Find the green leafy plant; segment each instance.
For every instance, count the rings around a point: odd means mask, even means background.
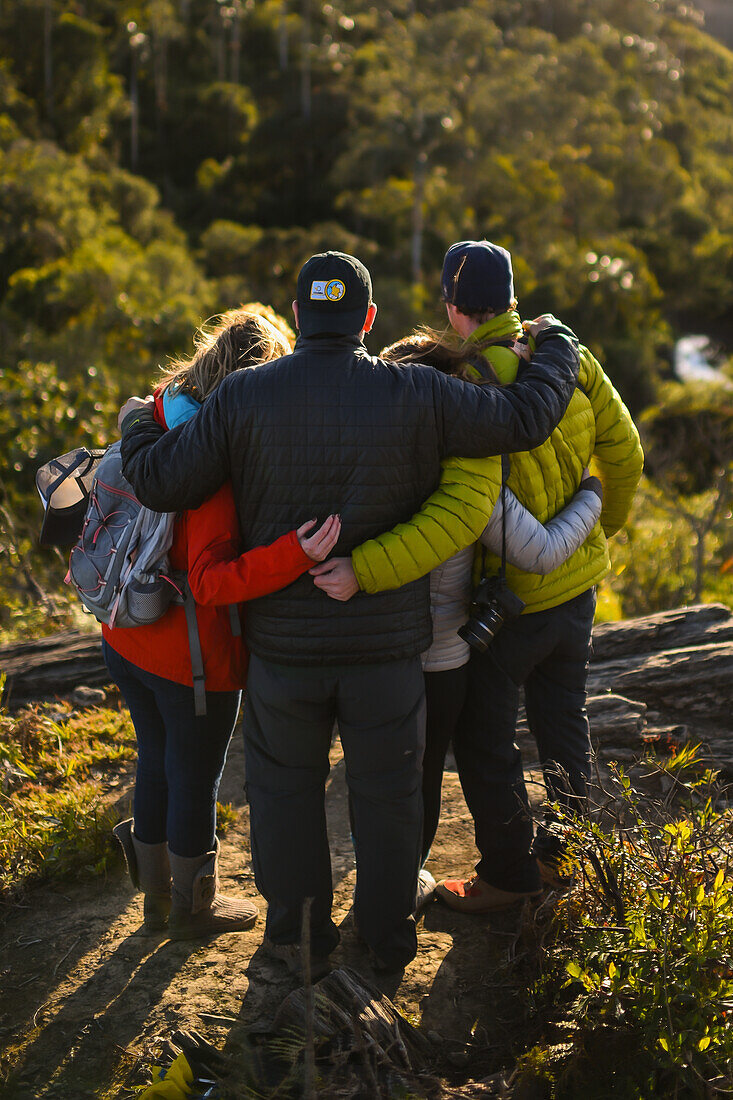
[[[703,766],[698,748],[687,747],[665,762],[648,760],[640,774],[645,786],[655,787],[654,797],[640,794],[623,768],[612,768],[609,780],[601,783],[601,805],[589,818],[565,818],[561,825],[566,848],[564,871],[575,878],[571,890],[556,903],[543,951],[542,974],[535,988],[536,1007],[545,1010],[554,1002],[554,1023],[573,1044],[557,1061],[550,1074],[557,1097],[578,1096],[598,1079],[602,1064],[616,1086],[628,1089],[612,1095],[704,1097],[727,1090],[733,1065],[733,885],[730,880],[733,813],[719,805],[715,774]]]

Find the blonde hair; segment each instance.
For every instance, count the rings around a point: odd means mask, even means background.
[[[447,374],[480,384],[485,384],[497,381],[490,363],[484,357],[474,342],[456,340],[450,328],[441,331],[425,326],[421,326],[411,334],[382,350],[380,357],[392,362],[416,362],[431,366]],[[485,376],[479,380],[475,377],[475,369]],[[488,372],[495,377],[485,377]]]
[[[202,403],[232,371],[252,367],[288,354],[292,351],[292,341],[287,338],[285,322],[281,327],[259,312],[257,305],[225,311],[200,327],[194,337],[195,352],[192,357],[174,359],[168,368],[164,368],[159,383],[190,394]],[[258,307],[263,311],[272,312],[266,307]]]

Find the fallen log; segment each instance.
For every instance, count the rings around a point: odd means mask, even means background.
[[[619,623],[599,624],[592,635],[594,648],[589,675],[589,691],[592,696],[619,695],[632,702],[647,704],[663,712],[663,723],[684,723],[697,716],[712,721],[733,739],[733,614],[721,604],[687,607]],[[6,676],[6,703],[15,708],[33,701],[71,695],[79,686],[98,687],[110,683],[102,658],[99,632],[92,633],[68,632],[0,648],[0,672]],[[592,720],[599,737],[614,737],[614,725],[626,737],[635,720],[630,712],[624,720],[619,710],[612,717],[608,703],[595,703]]]
[[[34,701],[51,699],[72,694],[79,686],[97,687],[109,684],[110,678],[102,657],[100,634],[69,631],[0,648],[0,673],[6,676],[4,703],[15,708]]]
[[[628,658],[633,655],[656,653],[670,649],[686,648],[720,642],[733,641],[733,616],[730,609],[721,604],[694,605],[618,622],[597,624],[593,631],[593,647],[591,663],[596,664],[616,658]]]
[[[721,721],[730,731],[733,712],[733,641],[720,641],[714,643],[683,648],[673,648],[647,655],[636,655],[591,664],[588,680],[588,690],[592,695],[608,691],[655,705],[675,719],[683,721],[686,715],[698,715]]]

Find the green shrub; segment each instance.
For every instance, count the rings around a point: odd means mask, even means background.
[[[655,798],[641,797],[622,768],[614,769],[602,792],[603,810],[587,819],[565,820],[566,869],[574,874],[573,887],[556,905],[542,962],[542,975],[534,988],[535,1004],[569,1045],[555,1044],[555,1053],[547,1053],[548,1042],[538,1044],[529,1060],[540,1058],[557,1097],[600,1095],[591,1091],[605,1081],[603,1095],[646,1098],[659,1096],[706,1097],[730,1083],[733,1066],[733,885],[730,879],[733,813],[727,808],[718,808],[715,775],[700,766],[698,751],[687,748],[665,763],[648,762],[642,777],[662,790]]]

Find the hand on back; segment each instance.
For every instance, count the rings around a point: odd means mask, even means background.
[[[341,528],[340,515],[331,514],[318,529],[309,535],[317,521],[316,519],[307,521],[296,530],[297,537],[303,551],[314,561],[322,563],[334,547],[340,534]]]
[[[308,571],[314,578],[314,584],[332,598],[346,603],[360,588],[355,576],[350,557],[343,558],[334,558]]]

